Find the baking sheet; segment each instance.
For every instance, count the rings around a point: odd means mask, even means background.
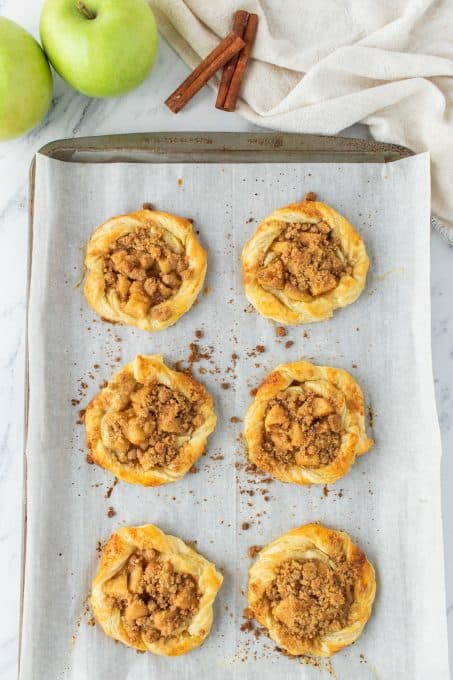
[[[330,678],[448,678],[439,477],[440,445],[431,374],[429,272],[429,164],[425,154],[389,164],[74,164],[37,156],[29,332],[30,405],[27,456],[27,530],[21,680],[101,680],[173,677],[183,680],[199,678]],[[358,643],[316,667],[280,656],[268,639],[241,631],[249,545],[264,545],[294,526],[315,520],[348,531],[377,568],[378,590],[374,612]],[[196,329],[203,332],[199,348],[207,357],[192,368],[214,396],[219,423],[196,473],[168,487],[149,489],[114,482],[107,472],[85,462],[84,428],[78,421],[81,410],[115,369],[139,353],[161,352],[169,363],[188,358]],[[107,638],[91,621],[86,599],[98,564],[99,546],[117,526],[150,522],[187,540],[198,540],[197,548],[224,571],[225,580],[216,602],[214,627],[204,646],[186,656],[171,659],[139,654]],[[244,451],[240,439],[241,423],[230,423],[232,416],[242,417],[251,399],[250,392],[276,364],[300,358],[347,368],[359,380],[369,406],[376,446],[358,461],[348,475],[333,486],[304,488],[263,481],[244,471]],[[286,338],[277,338],[274,324],[250,310],[241,287],[239,256],[243,244],[262,218],[276,207],[299,199],[310,190],[347,216],[363,234],[372,262],[366,290],[357,302],[323,323],[289,329]],[[111,215],[134,210],[147,200],[170,212],[193,218],[209,257],[206,288],[195,307],[173,327],[156,335],[99,321],[86,304],[79,283],[84,245],[93,229]]]

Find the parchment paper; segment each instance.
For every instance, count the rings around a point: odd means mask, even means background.
[[[389,164],[69,164],[38,156],[30,308],[30,411],[28,447],[28,512],[21,680],[100,680],[270,678],[407,679],[448,678],[439,477],[440,445],[431,371],[429,273],[429,172],[426,154]],[[241,630],[250,545],[264,545],[296,525],[317,520],[350,533],[376,567],[378,588],[373,614],[359,642],[316,668],[280,655],[269,640]],[[154,489],[120,483],[105,497],[114,480],[106,471],[85,462],[84,426],[77,423],[79,413],[113,371],[139,353],[161,352],[169,363],[187,358],[195,330],[203,331],[199,349],[211,357],[193,365],[195,375],[205,383],[215,399],[219,422],[197,471],[177,483]],[[189,541],[224,571],[225,579],[215,605],[215,624],[205,645],[185,656],[171,659],[138,653],[107,638],[98,626],[92,627],[86,601],[98,563],[100,545],[117,526],[152,523]],[[239,437],[242,423],[230,423],[230,417],[242,418],[251,399],[250,392],[278,363],[303,358],[348,369],[361,384],[374,421],[368,428],[377,445],[341,480],[327,489],[265,482],[243,471],[244,453]],[[311,190],[350,219],[364,237],[372,262],[366,289],[358,301],[326,322],[290,329],[286,338],[276,338],[276,325],[250,310],[242,290],[239,259],[241,248],[261,219],[275,208],[301,198]],[[84,246],[95,227],[113,215],[134,210],[147,200],[170,212],[193,218],[209,257],[207,287],[195,307],[170,329],[153,334],[100,321],[86,304],[79,282]],[[265,353],[253,349],[264,344]],[[117,515],[107,517],[110,506]]]

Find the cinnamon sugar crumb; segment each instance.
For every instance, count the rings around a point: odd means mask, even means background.
[[[285,328],[283,327],[277,327],[276,329],[276,333],[277,337],[285,337],[287,334],[287,332]]]
[[[109,499],[111,496],[113,491],[117,484],[118,484],[119,480],[118,478],[115,478],[111,486],[109,487],[104,495],[104,498]]]
[[[112,506],[111,506],[108,508],[107,515],[110,519],[116,515],[116,512]]]
[[[253,622],[250,620],[246,620],[248,621],[243,622],[240,627],[241,632],[252,631],[253,629]]]
[[[243,522],[241,526],[241,529],[244,530],[248,530],[250,527],[250,523],[248,522]]]
[[[222,382],[221,385],[222,389],[226,390],[230,389],[231,386],[229,382]]]
[[[250,559],[254,559],[259,552],[261,551],[262,547],[262,546],[257,545],[253,545],[249,547],[248,551],[248,555]]]
[[[287,349],[291,348],[294,344],[294,341],[290,340],[288,340],[285,344],[285,348]]]
[[[191,353],[187,361],[189,365],[191,365],[205,359],[210,359],[212,352],[210,351],[201,351],[198,343],[191,342],[189,346]]]

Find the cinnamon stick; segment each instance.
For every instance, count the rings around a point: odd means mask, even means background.
[[[212,76],[244,47],[245,43],[241,38],[232,31],[215,48],[183,82],[167,99],[165,103],[169,109],[175,113],[179,112],[201,88],[205,85]]]
[[[240,54],[236,54],[224,67],[222,77],[220,82],[215,107],[221,109],[223,109],[225,101],[236,66]],[[249,13],[244,10],[238,10],[234,16],[232,30],[235,33],[240,37],[243,38],[249,17]]]
[[[235,67],[224,103],[223,110],[228,111],[234,111],[239,94],[246,69],[251,53],[255,39],[258,23],[258,15],[254,14],[250,14],[245,32],[243,37],[245,44],[244,48],[240,54]]]

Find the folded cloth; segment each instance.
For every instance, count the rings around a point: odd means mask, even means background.
[[[404,145],[416,152],[430,151],[432,166],[432,203],[436,226],[453,244],[453,0],[274,0],[150,0],[163,35],[186,62],[194,68],[230,29],[233,14],[239,7],[259,14],[260,21],[253,53],[237,106],[238,112],[256,124],[283,131],[334,135],[357,122],[366,123],[375,139]]]

